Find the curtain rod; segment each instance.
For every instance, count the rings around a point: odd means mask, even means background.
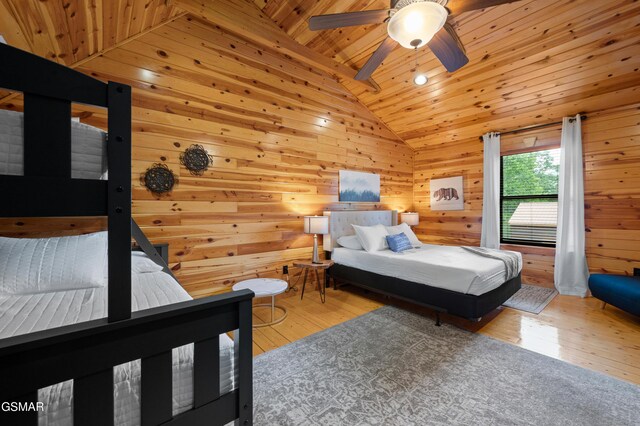
[[[562,121],[553,122],[537,125],[528,126],[520,128],[502,132],[495,132],[501,135],[510,134],[515,134],[521,132],[533,130],[541,128],[553,126],[558,125],[563,123]],[[581,121],[587,120],[587,116],[581,113]],[[483,138],[484,137],[480,136],[479,138],[482,142]],[[570,122],[576,119],[574,118],[570,118]]]

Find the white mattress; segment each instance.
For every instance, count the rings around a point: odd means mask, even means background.
[[[8,337],[100,318],[107,316],[107,287],[84,289],[15,296],[0,295],[0,339]],[[137,311],[192,299],[171,276],[163,272],[132,274],[132,310]],[[136,360],[117,366],[114,370],[114,394],[115,408],[114,412],[116,425],[140,425],[140,361]],[[189,344],[173,350],[173,415],[191,409],[193,400],[193,345]],[[71,380],[39,390],[38,396],[40,401],[45,403],[45,410],[39,414],[39,425],[72,425],[73,384]],[[226,334],[220,336],[220,371],[221,393],[225,393],[233,389],[235,380],[234,367],[233,341]]]
[[[335,263],[387,276],[467,294],[480,295],[490,291],[498,287],[506,281],[506,271],[503,261],[484,257],[455,246],[424,245],[418,248],[398,253],[389,250],[385,250],[369,253],[363,250],[354,250],[340,247],[334,249],[331,257]],[[522,258],[519,252],[519,272],[522,268]]]
[[[106,143],[106,133],[100,129],[77,122],[72,120],[71,124],[72,140],[72,178],[87,179],[106,179],[107,166]],[[7,175],[23,175],[24,171],[23,162],[23,132],[24,124],[23,113],[5,110],[0,110],[0,174]]]

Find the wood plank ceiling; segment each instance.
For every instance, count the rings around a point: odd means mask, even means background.
[[[426,86],[416,87],[411,83],[415,57],[412,51],[398,47],[372,76],[381,89],[377,94],[348,79],[340,79],[372,112],[413,148],[477,136],[491,130],[505,130],[519,126],[555,121],[562,116],[584,111],[591,112],[630,104],[640,99],[639,47],[640,39],[640,3],[634,0],[522,0],[518,2],[461,14],[455,18],[455,27],[467,50],[471,64],[450,75],[426,47],[419,52],[420,69],[428,73],[430,81]],[[3,36],[10,44],[71,66],[112,48],[180,15],[179,2],[164,0],[68,0],[0,0],[0,26]],[[339,0],[331,2],[312,0],[235,0],[235,7],[260,9],[298,43],[335,61],[355,69],[360,68],[386,35],[386,24],[381,24],[314,32],[308,29],[308,19],[311,15],[388,8],[388,0]]]
[[[74,68],[96,56],[119,46],[165,23],[186,14],[166,0],[5,0],[0,0],[0,34],[9,45],[34,53],[40,56]],[[17,94],[0,89],[0,103],[6,103],[15,98]]]
[[[640,59],[640,2],[633,0],[603,0],[596,2],[584,0],[523,0],[518,2],[461,14],[456,18],[455,27],[467,51],[471,63],[450,75],[427,48],[419,52],[420,69],[428,73],[431,82],[419,88],[411,83],[415,58],[414,52],[398,47],[372,76],[381,88],[379,93],[366,92],[348,82],[344,82],[365,105],[413,148],[480,135],[491,130],[505,130],[520,126],[548,122],[583,111],[592,112],[634,103],[640,99],[640,74],[638,70]],[[313,32],[308,29],[307,19],[312,15],[384,8],[388,6],[388,1],[341,0],[333,2],[310,0],[254,0],[256,4],[296,41],[336,60],[360,68],[386,35],[386,25],[382,24]]]
[[[63,64],[69,66],[113,47],[132,37],[145,32],[168,20],[183,13],[167,0],[4,0],[0,0],[0,22],[1,34],[9,44]]]

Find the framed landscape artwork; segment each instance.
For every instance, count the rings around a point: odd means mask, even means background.
[[[447,178],[435,179],[430,179],[430,200],[431,210],[464,210],[463,183],[463,177],[461,176]]]
[[[380,202],[380,176],[376,174],[344,170],[339,170],[339,202]]]

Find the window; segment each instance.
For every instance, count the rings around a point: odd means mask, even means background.
[[[558,198],[558,184],[560,149],[549,150],[501,156],[501,242],[505,243],[548,246],[555,246],[556,238]]]

